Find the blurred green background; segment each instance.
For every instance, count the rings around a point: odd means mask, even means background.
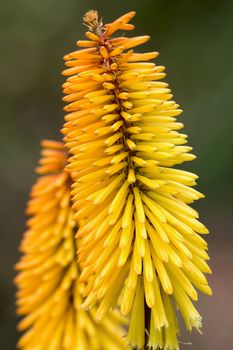
[[[184,132],[189,134],[189,142],[198,158],[184,167],[199,174],[200,178],[198,188],[206,194],[207,198],[196,205],[201,213],[201,218],[211,230],[208,240],[212,259],[210,263],[214,273],[209,279],[214,291],[212,299],[201,295],[198,307],[203,315],[204,334],[182,335],[181,342],[192,341],[192,347],[181,343],[181,349],[218,350],[222,348],[231,349],[233,344],[232,317],[233,300],[232,261],[233,244],[232,227],[232,212],[233,118],[232,114],[233,56],[233,1],[201,0],[188,0],[168,1],[164,0],[122,1],[40,0],[2,0],[0,4],[0,38],[1,126],[0,131],[1,153],[1,193],[0,300],[0,349],[10,350],[15,349],[18,335],[16,331],[17,318],[14,309],[14,288],[12,281],[15,273],[13,267],[19,256],[17,248],[25,227],[24,209],[30,188],[35,178],[34,170],[39,154],[39,143],[42,138],[59,138],[58,131],[63,122],[61,85],[64,80],[60,73],[63,68],[62,55],[75,49],[75,41],[84,37],[85,29],[81,23],[81,16],[89,9],[98,9],[106,23],[130,10],[137,10],[137,16],[133,21],[136,25],[135,34],[151,34],[151,41],[145,45],[144,50],[157,50],[161,53],[157,62],[166,66],[168,75],[166,79],[170,84],[176,100],[184,110],[180,120],[185,123]]]

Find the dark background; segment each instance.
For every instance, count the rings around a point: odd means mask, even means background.
[[[208,196],[195,206],[201,211],[201,219],[210,228],[211,234],[207,238],[209,243],[211,259],[210,264],[214,273],[209,279],[214,291],[213,298],[201,296],[198,306],[203,316],[203,336],[194,332],[192,336],[185,334],[180,338],[183,342],[192,340],[193,346],[181,345],[181,349],[218,350],[222,348],[231,349],[233,343],[232,320],[233,298],[232,263],[232,173],[233,129],[232,107],[233,63],[233,1],[215,0],[181,0],[175,1],[157,0],[129,1],[33,0],[0,1],[0,80],[1,88],[0,115],[1,169],[0,173],[1,195],[0,300],[0,349],[10,350],[16,348],[17,333],[15,329],[17,321],[14,309],[13,267],[19,256],[17,248],[25,227],[24,209],[30,188],[35,178],[33,171],[39,155],[39,143],[42,138],[59,138],[58,131],[63,122],[63,117],[60,86],[64,80],[60,73],[63,68],[62,55],[75,49],[75,41],[84,38],[85,29],[81,23],[81,16],[89,9],[97,9],[107,23],[130,10],[137,10],[137,15],[133,22],[137,25],[134,35],[147,34],[151,35],[151,41],[145,45],[144,50],[157,50],[161,52],[157,62],[166,66],[168,75],[166,79],[170,84],[176,100],[185,111],[179,120],[185,123],[184,132],[189,134],[189,144],[194,147],[194,153],[198,156],[197,160],[182,167],[194,172],[200,176],[198,188]]]

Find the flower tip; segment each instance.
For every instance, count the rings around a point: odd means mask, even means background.
[[[208,286],[207,294],[210,296],[212,296],[213,293],[211,288]]]
[[[80,305],[79,308],[79,309],[83,311],[87,311],[88,309],[84,304],[84,303]],[[80,277],[81,277],[81,276],[80,275]],[[80,282],[80,279],[79,280]]]
[[[62,71],[61,74],[63,76],[67,76],[67,69],[66,69]]]
[[[24,329],[23,325],[22,327],[21,324],[18,324],[16,328],[18,331],[22,332]],[[19,345],[19,344],[18,343],[18,345]]]
[[[63,60],[65,60],[66,61],[71,59],[70,55],[68,54],[64,56],[63,55]]]
[[[136,11],[130,11],[128,14],[129,17],[132,18],[136,15]]]
[[[60,130],[61,134],[62,132],[63,134],[66,129],[65,128],[61,128]],[[65,137],[62,139],[64,142],[68,141],[67,137]]]
[[[200,227],[200,232],[199,233],[205,234],[209,234],[209,231],[205,225],[201,224]]]
[[[144,37],[143,35],[144,43],[150,40],[150,36],[149,35],[145,35]]]

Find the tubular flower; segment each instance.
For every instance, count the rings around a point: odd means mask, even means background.
[[[78,41],[77,45],[82,48],[65,56],[65,63],[68,68],[62,74],[69,76],[64,84],[66,120],[63,130],[65,142],[70,154],[68,169],[73,175],[72,197],[75,221],[82,222],[77,235],[79,242],[79,260],[82,270],[80,281],[85,281],[83,309],[98,305],[96,316],[98,320],[102,320],[107,311],[119,300],[122,315],[130,314],[130,324],[128,338],[130,344],[141,349],[147,345],[153,349],[161,348],[169,350],[179,349],[177,338],[179,332],[174,305],[178,306],[188,330],[201,328],[201,317],[191,301],[198,299],[196,288],[207,294],[212,294],[204,273],[211,273],[207,263],[207,245],[201,235],[209,232],[198,220],[198,212],[188,205],[204,195],[193,188],[197,178],[195,174],[172,167],[195,158],[190,152],[191,147],[185,146],[187,135],[178,132],[184,125],[175,119],[182,111],[174,101],[167,83],[160,81],[165,77],[164,68],[148,61],[158,56],[158,52],[136,53],[132,48],[148,41],[148,36],[132,37],[111,37],[118,30],[132,30],[134,26],[128,23],[135,13],[131,12],[106,25],[99,23],[97,13],[93,12],[87,14],[84,21],[88,25],[87,40]]]
[[[18,313],[25,316],[19,324],[19,329],[26,331],[19,341],[18,347],[25,350],[56,350],[93,349],[97,350],[104,349],[112,349],[116,350],[125,349],[122,329],[117,325],[122,318],[115,312],[110,312],[102,324],[97,324],[95,320],[96,309],[86,312],[79,309],[82,301],[80,292],[83,286],[78,284],[79,271],[76,258],[76,244],[74,238],[76,230],[76,225],[73,219],[73,211],[70,204],[70,176],[64,169],[67,157],[63,144],[53,141],[43,141],[42,160],[36,172],[42,175],[33,187],[30,200],[27,209],[27,214],[31,216],[28,222],[28,229],[25,234],[21,245],[22,257],[16,267],[19,271],[16,282],[18,288],[17,297]]]

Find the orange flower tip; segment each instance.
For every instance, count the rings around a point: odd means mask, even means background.
[[[158,57],[160,53],[156,51],[152,52],[151,53],[151,59],[156,58]]]
[[[129,20],[133,18],[136,14],[136,11],[131,11],[126,14],[126,15],[129,19]]]
[[[66,76],[69,75],[68,69],[66,69],[62,71],[61,74],[62,76]]]
[[[46,139],[45,139],[41,141],[40,144],[42,148],[50,148],[58,150],[63,150],[63,148],[60,142],[48,140]]]
[[[20,265],[18,264],[20,263],[16,263],[14,266],[15,271],[16,270],[19,270]]]
[[[23,325],[22,326],[20,322],[17,326],[17,330],[19,331],[23,331],[24,330],[24,326]]]
[[[88,48],[96,46],[96,43],[92,41],[82,40],[80,40],[76,42],[76,45],[79,47],[86,47]]]
[[[71,59],[71,58],[70,54],[68,54],[64,56],[63,59],[64,60],[66,61]]]
[[[62,84],[62,88],[65,89],[65,88],[69,88],[70,84],[70,81],[69,80],[73,78],[68,78],[66,82]]]
[[[135,27],[132,25],[127,23],[135,16],[136,12],[134,11],[132,11],[118,18],[114,21],[105,25],[106,32],[105,33],[105,37],[109,37],[119,29],[126,30],[131,30]]]
[[[131,11],[122,16],[117,19],[117,21],[123,21],[125,23],[129,22],[136,14],[136,11]]]
[[[136,27],[132,24],[125,24],[124,27],[120,28],[122,29],[127,30],[134,30],[135,28]]]
[[[60,131],[62,133],[64,133],[66,130],[66,128],[61,128]],[[64,142],[68,141],[67,137],[66,136],[62,139]]]
[[[95,34],[89,31],[85,33],[85,36],[89,39],[93,41],[99,42],[101,40],[100,37],[99,37]]]
[[[81,231],[80,232],[78,231],[75,236],[76,239],[77,237],[77,239],[82,237],[83,235]]]
[[[72,110],[72,107],[68,105],[63,108],[63,110],[65,110],[66,112],[72,112],[73,110]],[[66,107],[67,107],[67,108]],[[65,109],[66,108],[66,109]]]

